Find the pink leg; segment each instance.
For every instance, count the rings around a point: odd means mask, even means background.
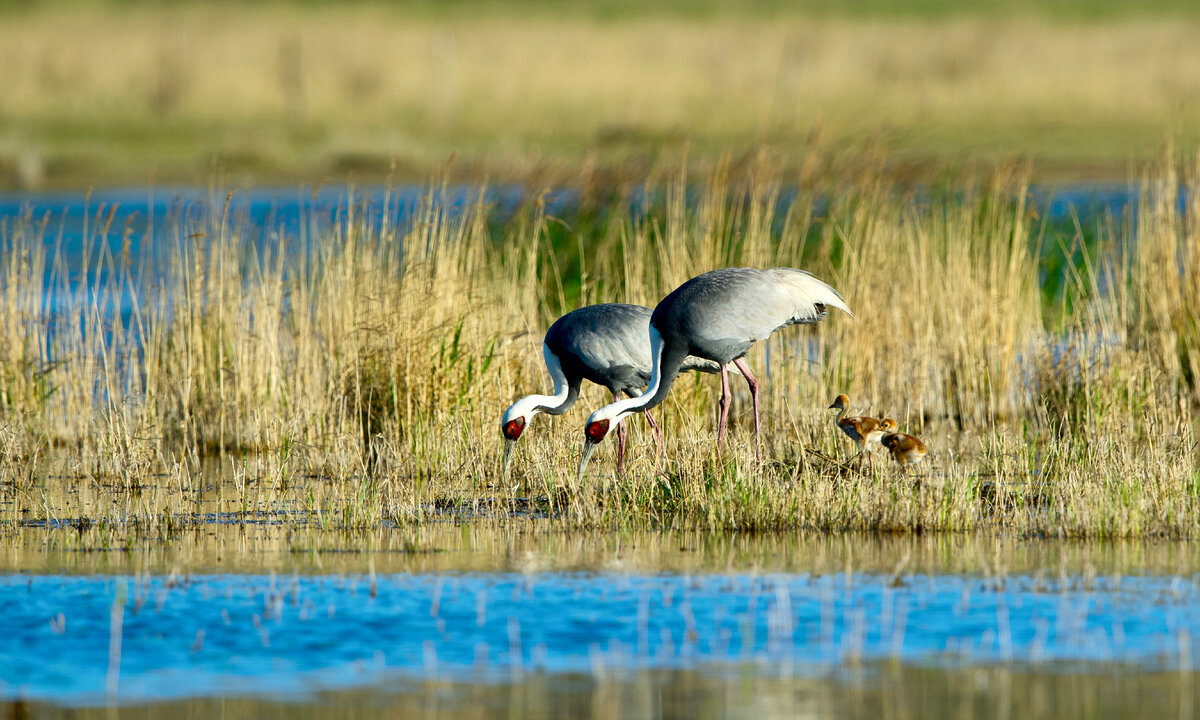
[[[657,423],[653,418],[651,412],[647,411],[645,413],[646,420],[651,429],[656,445],[656,455],[655,470],[658,470],[664,450],[664,443],[661,431]]]
[[[728,376],[728,370],[726,365],[722,365],[721,369],[722,393],[719,403],[718,438],[718,446],[722,445],[725,434],[729,410],[731,403],[731,395]]]
[[[752,397],[752,401],[754,417],[754,424],[756,447],[756,459],[761,459],[760,444],[760,420],[758,400],[758,395],[759,383],[742,357],[734,361],[734,363],[738,370],[742,373],[748,384]]]
[[[617,438],[617,444],[616,467],[618,479],[623,476],[623,464],[626,445],[626,428],[624,422],[618,425],[616,430]],[[614,392],[613,397],[614,402],[620,397]]]

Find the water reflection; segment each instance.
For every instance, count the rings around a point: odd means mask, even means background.
[[[167,574],[224,573],[326,574],[470,571],[599,571],[705,573],[829,573],[842,572],[960,574],[994,577],[1017,573],[1053,579],[1068,575],[1189,575],[1200,572],[1200,543],[1158,540],[1074,541],[973,534],[902,535],[804,532],[753,533],[689,531],[583,531],[549,520],[502,516],[494,521],[428,523],[351,533],[333,532],[314,526],[246,523],[198,525],[169,537],[139,535],[136,528],[80,526],[10,528],[0,549],[0,571],[43,573]]]
[[[88,704],[123,698],[146,700],[229,694],[279,694],[302,700],[317,690],[390,683],[395,679],[508,682],[530,673],[607,675],[649,670],[699,670],[720,675],[750,670],[776,676],[809,676],[883,660],[927,667],[1108,663],[1190,672],[1200,630],[1200,593],[1196,578],[1180,576],[1067,576],[1054,579],[1021,574],[993,577],[915,573],[659,573],[550,571],[267,576],[263,575],[106,576],[10,575],[0,581],[0,613],[8,629],[0,660],[3,696]]]

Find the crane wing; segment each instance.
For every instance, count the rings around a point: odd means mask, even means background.
[[[566,363],[571,365],[594,381],[604,379],[601,383],[609,386],[644,385],[649,381],[651,362],[648,331],[651,310],[642,306],[612,303],[587,306],[564,315],[552,325],[546,336],[547,345]]]
[[[748,344],[765,339],[784,325],[818,323],[832,306],[852,315],[841,296],[833,288],[805,271],[789,268],[775,268],[764,270],[748,268],[726,268],[708,273],[692,280],[697,283],[686,295],[687,302],[681,303],[677,318],[682,330],[691,337],[695,347],[707,343]]]
[[[640,388],[649,382],[651,367],[649,328],[651,309],[636,305],[610,303],[586,306],[566,314],[554,323],[546,334],[546,344],[565,365],[595,382],[613,387]],[[680,369],[714,373],[720,372],[720,366],[713,361],[688,356]]]

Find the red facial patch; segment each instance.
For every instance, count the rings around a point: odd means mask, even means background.
[[[592,422],[588,424],[585,431],[588,441],[594,444],[598,444],[603,441],[608,431],[609,425],[609,421],[605,419]]]
[[[524,418],[519,417],[511,420],[502,426],[502,432],[507,439],[513,441],[518,440],[523,431],[525,424]]]

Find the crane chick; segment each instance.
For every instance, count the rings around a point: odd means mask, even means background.
[[[898,432],[898,425],[894,419],[886,417],[881,426],[883,433],[880,442],[890,453],[895,461],[903,468],[917,465],[922,461],[928,452],[927,448],[921,440],[915,436]]]
[[[834,422],[840,430],[855,443],[859,450],[859,455],[867,453],[866,457],[870,457],[869,453],[872,444],[879,445],[883,435],[882,424],[878,419],[866,416],[856,416],[846,417],[849,401],[848,397],[844,394],[839,394],[828,408],[839,410]]]

